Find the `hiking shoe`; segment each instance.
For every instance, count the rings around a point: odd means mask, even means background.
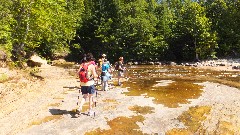
[[[95,115],[95,112],[91,110],[90,111],[89,109],[88,116],[92,116]]]
[[[76,115],[77,117],[81,115],[81,111],[78,109],[76,109]]]

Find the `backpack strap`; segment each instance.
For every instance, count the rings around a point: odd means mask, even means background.
[[[88,62],[90,63],[85,64],[87,63],[83,63],[83,66],[81,67],[87,66],[85,67],[89,68],[87,67],[93,63]]]
[[[89,62],[86,64],[87,70],[90,65],[95,65],[91,62]],[[89,77],[89,80],[94,80],[93,75],[92,73]]]

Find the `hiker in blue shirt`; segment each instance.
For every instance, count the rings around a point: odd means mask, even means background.
[[[102,82],[102,89],[103,91],[107,91],[108,89],[108,80],[112,79],[111,78],[111,76],[109,72],[111,72],[110,63],[106,60],[108,59],[104,59],[103,63],[102,64],[101,80]]]

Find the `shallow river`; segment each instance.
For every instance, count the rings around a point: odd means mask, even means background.
[[[237,86],[240,82],[240,71],[214,71],[203,69],[197,69],[192,67],[174,66],[175,67],[168,66],[146,65],[131,65],[133,66],[128,66],[127,70],[125,74],[129,79],[127,82],[123,83],[123,87],[127,88],[130,92],[125,92],[126,95],[131,96],[138,96],[143,95],[147,97],[154,97],[154,103],[158,104],[162,104],[167,107],[172,108],[179,107],[179,104],[187,104],[189,101],[189,99],[195,99],[201,96],[202,90],[202,86],[198,85],[197,83],[205,81],[209,81],[221,83],[226,84],[232,86]]]

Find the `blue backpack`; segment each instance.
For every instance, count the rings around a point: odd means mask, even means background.
[[[102,72],[107,72],[109,67],[108,63],[104,63],[103,65],[102,63]]]

